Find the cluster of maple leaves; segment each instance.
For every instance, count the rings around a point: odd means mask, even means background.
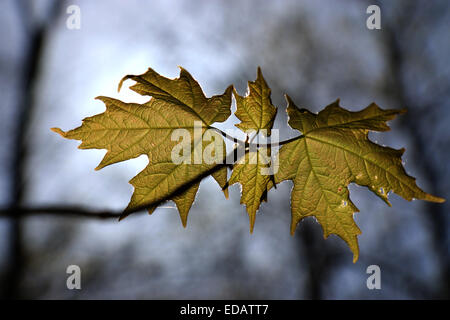
[[[299,137],[284,142],[276,156],[278,170],[271,176],[262,171],[269,166],[267,157],[270,153],[271,144],[262,145],[255,149],[246,148],[243,157],[232,166],[232,173],[228,180],[227,165],[212,163],[173,163],[171,153],[177,142],[171,139],[173,130],[183,128],[193,133],[195,124],[201,122],[203,135],[214,123],[227,121],[231,114],[232,94],[236,101],[236,116],[241,122],[235,126],[243,130],[263,131],[270,136],[277,110],[270,100],[271,91],[258,67],[257,80],[248,83],[248,93],[244,98],[230,85],[223,94],[206,98],[198,82],[182,67],[178,79],[167,79],[151,69],[141,75],[130,75],[123,78],[119,85],[119,90],[124,80],[131,79],[136,82],[131,89],[140,94],[152,97],[145,104],[127,103],[108,97],[97,97],[106,104],[106,112],[84,119],[81,127],[65,132],[57,128],[51,129],[66,138],[81,140],[80,149],[107,149],[106,154],[96,169],[145,154],[149,160],[148,166],[129,182],[134,186],[134,191],[124,216],[144,208],[152,213],[158,205],[167,200],[173,200],[178,208],[182,223],[186,226],[188,213],[193,203],[201,181],[205,177],[212,175],[228,198],[227,186],[237,183],[242,185],[241,203],[246,205],[252,232],[256,213],[262,201],[267,201],[267,192],[283,180],[293,180],[291,199],[291,234],[295,231],[297,225],[305,217],[314,216],[321,225],[325,236],[336,234],[348,244],[356,262],[359,253],[357,236],[361,233],[352,216],[358,210],[349,197],[348,185],[352,182],[368,188],[389,205],[388,194],[393,191],[407,200],[414,198],[443,203],[444,199],[425,193],[404,170],[401,159],[404,149],[398,150],[376,144],[369,140],[368,131],[389,131],[386,122],[406,110],[383,110],[373,103],[359,112],[352,112],[339,107],[339,100],[331,104],[317,114],[298,108],[290,98],[286,96],[290,127],[302,133]],[[207,146],[204,138],[191,134],[191,145],[203,148]]]

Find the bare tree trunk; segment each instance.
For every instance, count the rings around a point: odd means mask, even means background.
[[[305,299],[318,300],[326,298],[323,291],[329,278],[331,268],[339,268],[340,264],[343,262],[341,253],[336,251],[336,248],[331,248],[331,245],[323,237],[322,233],[312,226],[317,223],[310,219],[302,222],[297,231],[298,246],[303,250],[304,254],[299,254],[300,262],[305,268],[307,272],[307,280],[304,287]]]
[[[407,41],[407,37],[401,33],[407,26],[409,22],[417,12],[417,7],[409,2],[409,5],[405,5],[402,11],[402,17],[395,20],[395,27],[391,24],[383,23],[383,32],[389,68],[391,71],[391,81],[387,83],[390,95],[396,100],[399,107],[408,107],[408,111],[402,118],[400,124],[408,133],[413,142],[414,146],[413,151],[415,155],[416,163],[424,174],[426,179],[430,184],[430,192],[437,195],[444,194],[444,190],[439,190],[439,173],[437,168],[432,162],[432,157],[423,156],[423,153],[428,149],[427,138],[422,135],[418,129],[420,124],[421,118],[417,110],[420,110],[411,99],[408,98],[406,91],[406,85],[402,76],[405,71],[405,62],[406,54],[400,39]],[[440,267],[441,275],[441,286],[435,290],[434,296],[429,298],[439,298],[444,299],[449,298],[450,270],[450,261],[448,257],[448,249],[446,245],[448,233],[446,219],[446,213],[442,204],[426,202],[426,218],[430,223],[430,232],[433,242],[433,248],[436,252]]]
[[[42,48],[49,28],[59,13],[63,1],[53,1],[46,23],[33,28],[31,23],[33,18],[31,14],[30,4],[18,0],[18,10],[21,11],[23,25],[28,27],[25,31],[27,33],[23,66],[20,84],[20,93],[16,116],[17,126],[14,131],[14,147],[12,161],[12,173],[11,177],[12,193],[10,207],[16,207],[20,206],[24,198],[26,190],[25,168],[27,160],[27,135],[34,105],[33,90],[38,74],[39,65],[43,52]],[[3,294],[5,299],[18,299],[23,298],[20,288],[20,282],[24,268],[24,250],[22,226],[23,222],[18,213],[10,219],[10,230],[9,267],[6,274],[6,282]]]
[[[323,270],[327,267],[323,266],[324,255],[316,246],[318,240],[312,227],[310,224],[311,221],[305,222],[301,229],[297,231],[298,235],[299,246],[304,249],[305,255],[299,255],[302,260],[301,263],[303,264],[307,263],[306,269],[308,273],[307,280],[304,287],[305,299],[320,300],[323,296],[322,290],[323,274]]]

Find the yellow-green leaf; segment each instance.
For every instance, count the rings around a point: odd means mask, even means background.
[[[266,134],[269,136],[272,128],[277,110],[272,104],[270,96],[271,90],[263,77],[261,69],[258,66],[257,74],[257,78],[254,82],[250,81],[248,83],[248,94],[244,97],[240,96],[235,89],[234,91],[234,95],[236,99],[237,109],[235,113],[236,117],[242,121],[238,124],[235,125],[243,131],[253,130],[257,132],[262,129],[266,130]]]
[[[271,177],[269,169],[270,165],[270,148],[259,147],[261,148],[248,152],[234,165],[231,177],[228,183],[231,185],[239,182],[242,186],[241,204],[245,204],[249,216],[250,224],[250,231],[252,234],[254,226],[256,213],[259,208],[260,204],[267,192]]]
[[[290,179],[294,182],[291,197],[292,221],[290,226],[293,234],[297,225],[304,217],[315,216],[322,227],[326,238],[331,234],[336,234],[346,241],[353,253],[355,263],[359,254],[357,236],[361,233],[353,219],[353,214],[359,211],[349,198],[348,184],[353,182],[368,188],[388,204],[388,193],[393,191],[407,200],[414,198],[443,203],[444,199],[431,195],[423,191],[416,185],[415,180],[406,173],[402,165],[401,157],[404,151],[380,146],[368,140],[368,131],[389,131],[386,121],[393,119],[397,114],[401,114],[405,110],[383,110],[373,103],[360,112],[351,112],[339,107],[339,100],[328,106],[318,114],[314,114],[305,109],[298,109],[288,96],[288,105],[289,125],[303,134],[301,138],[283,145],[279,153],[279,169],[275,176],[275,183]]]
[[[107,149],[107,153],[96,169],[100,169],[108,165],[137,157],[144,154],[149,158],[149,165],[129,182],[135,187],[127,212],[162,200],[172,199],[177,205],[183,225],[186,225],[188,212],[195,198],[201,178],[213,168],[217,163],[206,163],[202,158],[205,148],[211,143],[203,139],[211,123],[225,121],[231,113],[231,101],[232,85],[223,94],[207,98],[194,78],[185,70],[181,68],[180,77],[176,79],[168,79],[150,69],[144,74],[137,76],[127,76],[120,82],[119,89],[125,79],[131,79],[137,82],[130,88],[141,94],[151,96],[150,100],[144,104],[126,103],[116,99],[105,97],[97,97],[106,104],[106,112],[84,119],[81,127],[65,132],[57,128],[52,129],[66,138],[83,141],[78,148],[85,149]],[[175,129],[184,129],[188,134],[182,143],[190,146],[190,151],[184,162],[176,163],[172,160],[172,151],[185,137],[171,138]],[[214,171],[213,176],[222,188],[226,185],[227,176],[226,167],[222,167],[219,171]],[[225,153],[225,145],[221,135],[209,133],[210,138],[220,144]],[[187,183],[192,183],[187,190],[181,190]],[[151,206],[148,212],[152,212],[156,207]]]

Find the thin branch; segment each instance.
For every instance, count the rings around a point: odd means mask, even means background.
[[[241,146],[245,146],[245,148],[247,148],[251,146],[255,147],[268,146],[273,147],[280,146],[299,139],[304,137],[304,135],[302,135],[282,141],[274,142],[269,141],[268,143],[254,143],[240,140],[215,127],[212,126],[208,128],[215,130],[224,137],[236,143]]]
[[[119,218],[123,212],[105,211],[100,211],[76,206],[54,205],[56,206],[32,207],[29,208],[25,207],[16,207],[8,208],[0,210],[0,217],[17,217],[18,215],[22,217],[26,216],[39,215],[51,215],[64,216],[66,217],[73,216],[95,218]]]
[[[0,210],[0,217],[14,217],[27,216],[39,214],[43,214],[63,216],[74,216],[94,218],[115,218],[122,219],[131,214],[148,209],[148,208],[157,206],[184,192],[193,185],[199,182],[208,176],[225,167],[232,167],[232,164],[229,164],[227,160],[234,156],[236,153],[236,149],[226,156],[224,163],[217,164],[209,170],[194,178],[188,181],[172,192],[161,199],[124,211],[96,210],[87,209],[79,206],[58,206],[32,207],[28,208],[24,207],[11,207]]]
[[[17,6],[18,12],[26,39],[23,50],[24,54],[19,72],[21,93],[18,98],[16,109],[16,114],[17,126],[14,131],[13,141],[14,149],[12,152],[11,181],[11,195],[9,203],[10,207],[14,208],[20,206],[27,188],[26,180],[24,175],[28,153],[28,141],[27,136],[33,114],[35,103],[33,93],[34,88],[39,78],[39,68],[43,52],[43,47],[50,31],[51,24],[55,22],[60,12],[63,1],[54,0],[46,17],[45,22],[39,23],[34,23],[32,6],[30,1],[18,1]],[[5,273],[5,284],[2,285],[2,297],[13,299],[21,298],[22,294],[19,284],[25,267],[23,236],[22,235],[22,225],[19,214],[12,214],[9,226],[10,237],[9,246],[9,264]]]
[[[215,165],[214,167],[182,185],[171,193],[156,201],[150,202],[131,209],[122,211],[100,210],[89,209],[78,206],[67,206],[61,205],[37,207],[11,207],[0,210],[0,217],[18,217],[42,214],[64,216],[68,217],[73,216],[93,218],[102,218],[100,219],[113,218],[122,219],[131,214],[146,210],[151,207],[159,206],[161,204],[182,193],[188,189],[193,185],[199,182],[208,176],[221,169],[232,165],[224,163]]]
[[[249,152],[249,146],[263,146],[264,144],[254,144],[242,141],[228,135],[219,129],[211,127],[230,139],[237,142],[240,146],[225,156],[224,163],[217,164],[209,170],[190,180],[175,190],[171,193],[160,199],[131,209],[122,211],[100,210],[89,209],[78,206],[69,206],[61,205],[37,207],[15,207],[5,208],[0,210],[0,217],[7,217],[30,216],[40,214],[58,216],[64,216],[68,217],[73,216],[92,218],[108,219],[113,218],[122,219],[131,214],[146,210],[147,208],[158,206],[167,201],[171,200],[173,197],[182,193],[208,176],[225,167],[233,169],[233,165],[237,160],[238,148],[244,148],[244,154]],[[284,141],[266,144],[267,145],[273,146],[282,145],[299,139],[305,137],[302,135]]]

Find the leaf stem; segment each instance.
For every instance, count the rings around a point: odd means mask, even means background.
[[[211,126],[210,125],[209,129],[213,129],[219,133],[224,137],[242,146],[248,147],[253,146],[259,147],[262,146],[272,146],[270,147],[280,146],[299,139],[304,137],[304,135],[302,135],[285,140],[277,142],[261,143],[255,143],[243,141],[237,138],[232,136],[221,130],[215,127]]]

